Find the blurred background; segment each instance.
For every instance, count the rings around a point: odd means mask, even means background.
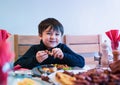
[[[96,34],[100,34],[102,35],[102,39],[103,41],[106,40],[109,42],[109,40],[107,36],[105,34],[106,31],[113,29],[120,29],[120,4],[119,6],[120,0],[0,0],[0,29],[5,29],[12,34],[38,35],[38,25],[41,21],[42,20],[49,17],[53,17],[59,20],[63,25],[65,30],[65,34],[78,35]]]

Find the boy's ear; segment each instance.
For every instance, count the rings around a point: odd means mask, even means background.
[[[39,36],[40,40],[42,37],[42,35],[40,33]]]

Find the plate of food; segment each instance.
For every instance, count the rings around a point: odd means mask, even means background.
[[[50,79],[55,83],[57,83],[57,85],[73,85],[71,81],[75,80],[74,76],[73,78],[72,76],[76,74],[82,73],[88,71],[86,70],[80,69],[82,70],[59,70],[55,72],[50,74],[49,76],[48,74],[49,79]],[[61,81],[65,83],[64,84],[62,83],[61,82]]]
[[[44,81],[40,78],[36,77],[31,78],[27,77],[22,77],[18,76],[20,77],[13,76],[9,76],[8,79],[7,85],[50,85],[50,83]]]
[[[48,75],[55,72],[59,70],[71,70],[73,68],[63,64],[48,64],[46,65],[41,65],[34,68],[32,70],[33,75],[39,76],[44,75]]]
[[[77,71],[72,70],[70,71],[58,71],[49,75],[49,78],[53,81],[57,83],[59,84],[57,85],[79,85],[77,84],[81,85],[85,84],[83,85],[96,85],[94,84],[101,85],[116,85],[120,84],[120,74],[114,74],[108,69],[94,68],[96,69],[90,69],[84,72],[79,71],[81,70]]]

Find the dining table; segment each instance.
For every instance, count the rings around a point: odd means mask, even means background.
[[[24,69],[20,69],[13,71],[14,70],[9,71],[8,74],[7,85],[28,85],[26,84],[18,84],[21,82],[25,79],[29,79],[35,82],[34,84],[28,84],[31,85],[61,85],[53,79],[54,76],[57,71],[52,73],[48,75],[47,74],[45,75],[49,77],[49,81],[46,81],[41,79],[41,75],[35,75],[33,72],[33,68],[32,70]],[[96,68],[96,65],[91,64],[93,65],[91,65],[90,63],[89,65],[85,65],[83,68],[75,67],[73,68],[75,69],[69,70],[66,71],[70,71],[76,73],[80,72],[84,72],[91,69]],[[61,70],[59,71],[64,71],[62,70]]]

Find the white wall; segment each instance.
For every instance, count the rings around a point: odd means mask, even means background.
[[[37,35],[38,33],[37,31],[37,27],[40,21],[44,19],[49,17],[53,17],[59,20],[63,25],[65,29],[65,34],[77,34],[75,35],[81,34],[79,35],[86,34],[102,34],[103,38],[103,40],[106,39],[110,40],[108,38],[105,34],[105,32],[111,29],[120,29],[120,0],[0,0],[0,29],[3,28],[9,31],[10,33],[15,34],[15,33],[20,34],[33,34]]]

